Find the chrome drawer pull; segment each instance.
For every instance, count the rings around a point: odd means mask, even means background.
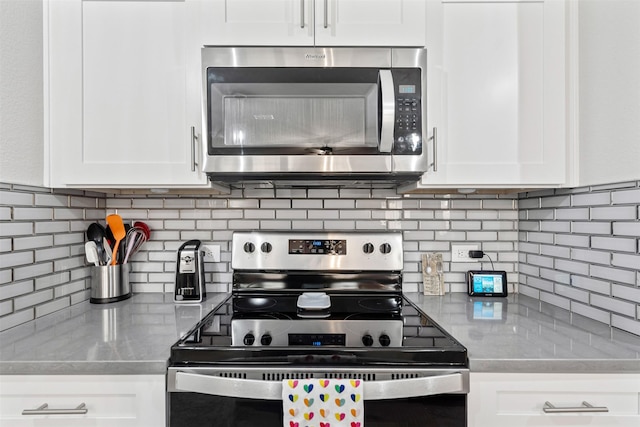
[[[557,407],[550,403],[551,402],[546,401],[543,407],[543,411],[546,413],[580,413],[607,412],[609,411],[607,407],[596,407],[592,405],[585,401],[582,402],[582,406],[576,407]]]
[[[22,411],[22,415],[80,415],[87,414],[88,410],[86,407],[85,403],[82,403],[77,407],[73,409],[49,409],[47,403],[44,403],[36,409],[26,409]]]

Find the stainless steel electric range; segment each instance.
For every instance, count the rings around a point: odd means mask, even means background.
[[[466,395],[468,391],[468,362],[465,348],[402,295],[403,243],[401,233],[389,232],[363,233],[349,232],[235,232],[232,241],[233,293],[172,346],[167,378],[168,422],[169,427],[190,426],[283,426],[282,381],[291,379],[328,378],[361,379],[364,385],[364,420],[367,427],[466,426]]]

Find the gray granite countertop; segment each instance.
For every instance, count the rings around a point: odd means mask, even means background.
[[[91,304],[87,301],[0,333],[0,374],[165,374],[171,345],[228,295],[212,294],[201,304],[175,304],[171,293],[139,293],[124,301],[107,304]]]
[[[136,294],[131,299],[117,303],[101,305],[82,303],[0,333],[0,374],[164,374],[171,346],[199,320],[225,298],[228,294],[210,294],[203,304],[174,305],[171,294]],[[505,299],[473,299],[464,294],[451,294],[441,297],[426,296],[415,293],[406,295],[467,348],[472,372],[640,372],[640,337],[614,330],[600,323],[583,318],[524,296],[512,295]]]
[[[455,293],[442,296],[426,296],[412,292],[406,296],[468,349],[471,372],[592,373],[612,373],[617,372],[640,373],[640,337],[624,332],[523,295],[511,295],[506,298],[473,298],[461,293]]]

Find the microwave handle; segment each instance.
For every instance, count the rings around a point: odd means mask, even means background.
[[[223,377],[176,371],[175,376],[175,391],[192,392],[229,397],[237,397],[254,399],[277,400],[282,400],[282,381],[265,381]],[[454,393],[467,393],[463,373],[456,372],[448,374],[406,379],[378,381],[364,381],[363,395],[365,400],[396,399]]]
[[[393,78],[391,70],[379,70],[379,77],[381,96],[381,106],[382,110],[381,119],[381,126],[379,146],[379,151],[385,153],[390,153],[392,149],[394,141],[395,114],[396,108]]]

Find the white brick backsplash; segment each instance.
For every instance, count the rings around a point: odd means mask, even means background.
[[[306,219],[307,213],[307,211],[303,210],[298,210],[289,209],[285,210],[277,210],[276,213],[276,218],[279,219]]]
[[[39,222],[35,223],[35,234],[60,233],[70,232],[70,221],[48,221],[46,222]]]
[[[589,263],[598,264],[609,265],[611,261],[611,253],[606,251],[599,251],[582,249],[572,248],[570,258],[575,260],[584,261]],[[569,256],[564,256],[562,257],[569,258]]]
[[[637,287],[614,284],[612,287],[612,295],[618,298],[629,301],[636,304],[640,304],[640,288]]]
[[[544,197],[541,199],[540,206],[543,208],[553,207],[554,208],[562,207],[571,206],[571,197],[567,195],[561,195],[563,196],[548,197]]]
[[[557,283],[571,284],[571,277],[569,273],[560,271],[555,269],[544,268],[540,268],[539,272],[539,276],[546,279],[551,280]]]
[[[589,220],[589,208],[568,208],[564,209],[555,209],[555,218],[558,220]]]
[[[293,210],[294,209],[322,209],[323,207],[323,201],[321,200],[310,200],[304,199],[306,200],[293,200],[291,201]]]
[[[540,221],[540,231],[547,232],[557,232],[555,233],[563,232],[567,233],[571,231],[572,223],[567,221]]]
[[[307,214],[308,219],[339,219],[339,211],[337,210],[310,210]]]
[[[248,209],[244,211],[244,219],[275,219],[276,215],[275,210],[266,209]]]
[[[276,197],[281,198],[295,199],[298,198],[306,198],[307,196],[307,191],[304,189],[276,189]]]
[[[590,236],[579,235],[561,234],[557,234],[555,237],[555,243],[559,245],[577,247],[588,248],[590,243]]]
[[[640,222],[613,222],[612,226],[613,230],[613,235],[626,236],[630,236],[640,238]]]
[[[611,316],[610,312],[590,306],[575,301],[571,301],[571,312],[575,313],[609,325],[611,324]]]
[[[608,295],[611,293],[611,286],[610,282],[604,280],[600,280],[587,277],[579,276],[572,276],[572,284],[577,287],[593,292]]]
[[[20,311],[4,316],[0,318],[0,330],[3,331],[13,327],[33,320],[35,315],[32,308]]]
[[[355,200],[350,200],[346,199],[348,200],[325,200],[322,206],[326,209],[351,209],[355,208]]]
[[[619,299],[600,295],[596,294],[591,294],[590,301],[591,305],[601,308],[605,309],[610,312],[617,313],[628,316],[633,317],[635,316],[635,310],[636,312],[635,304],[624,301]]]
[[[4,191],[0,191],[0,205],[15,206],[29,206],[33,205],[34,199],[34,195],[29,193],[18,192]]]
[[[611,264],[614,266],[627,268],[631,269],[635,269],[636,271],[640,270],[640,255],[623,254],[617,253],[613,253]]]
[[[555,294],[546,292],[540,292],[540,297],[538,298],[542,301],[564,309],[569,310],[570,308],[571,300],[563,297],[559,294]]]
[[[166,198],[164,201],[164,208],[174,209],[178,208],[182,209],[191,208],[195,208],[195,199],[187,198]]]
[[[70,257],[70,250],[69,246],[61,246],[45,249],[38,249],[35,253],[35,261],[38,262],[56,260],[60,258]]]
[[[27,235],[31,235],[33,232],[33,223],[22,223],[18,222],[16,223],[3,223],[0,227],[0,237],[10,237]]]
[[[593,236],[591,239],[591,247],[595,249],[601,249],[610,250],[614,252],[636,252],[637,248],[637,240],[630,238],[613,237]]]
[[[590,275],[594,277],[605,279],[614,282],[627,283],[625,284],[636,285],[636,273],[633,271],[625,270],[617,268],[613,268],[596,265],[590,265]]]
[[[640,322],[634,319],[627,318],[613,314],[611,317],[611,326],[618,328],[636,335],[640,335]]]
[[[287,210],[291,208],[291,200],[273,199],[269,199],[265,200],[261,200],[260,203],[260,208],[281,209],[285,209]]]

